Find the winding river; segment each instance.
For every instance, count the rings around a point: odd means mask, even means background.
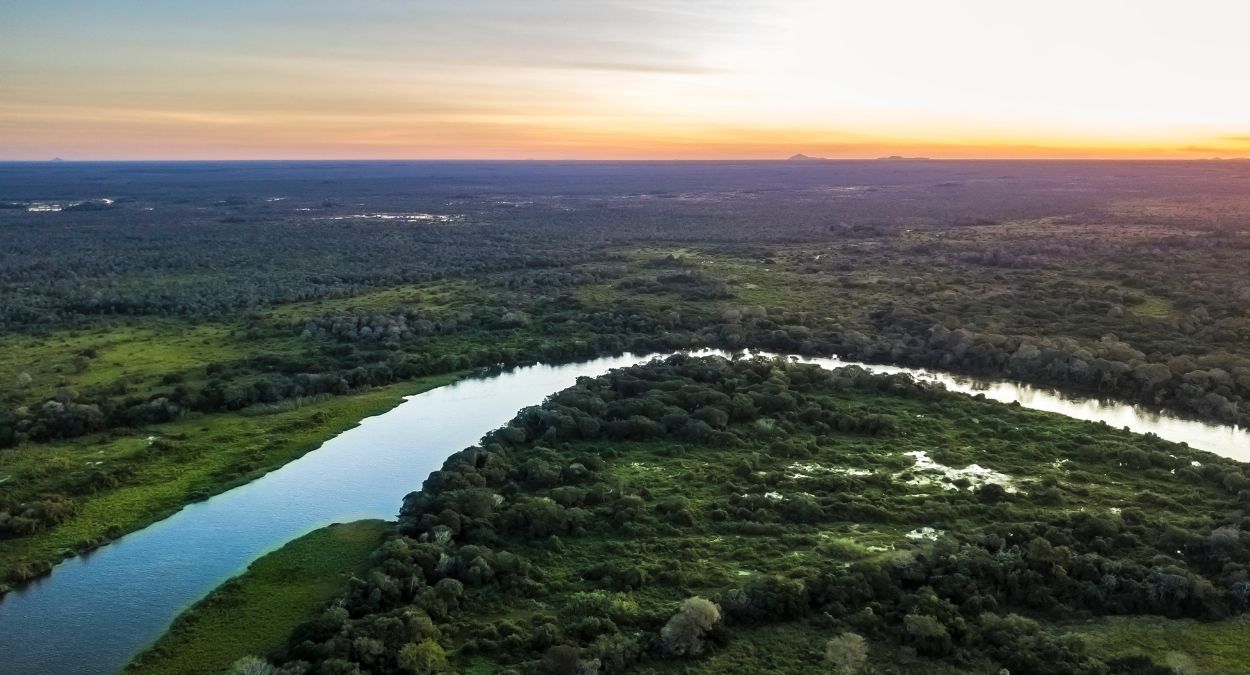
[[[388,412],[365,420],[300,458],[252,482],[196,504],[86,556],[69,559],[58,565],[50,576],[13,592],[0,601],[0,673],[11,675],[67,675],[117,672],[140,650],[158,638],[181,611],[260,556],[305,533],[327,524],[367,518],[393,519],[403,496],[416,488],[454,452],[477,442],[484,433],[510,420],[516,411],[574,383],[576,379],[649,360],[653,355],[622,355],[557,366],[537,364],[489,377],[470,379],[412,396]],[[1072,398],[1032,386],[888,366],[864,366],[878,372],[906,372],[923,379],[941,381],[951,389],[1034,408],[1148,433],[1242,461],[1250,461],[1250,431],[1189,421],[1119,403]],[[802,359],[828,368],[851,364],[833,359]]]

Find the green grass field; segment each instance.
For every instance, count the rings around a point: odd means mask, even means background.
[[[168,375],[179,375],[193,378],[209,363],[226,363],[263,354],[288,354],[298,347],[293,337],[270,335],[260,339],[245,334],[239,323],[191,323],[170,319],[144,319],[132,323],[60,331],[35,335],[13,334],[0,338],[0,396],[13,402],[32,403],[44,400],[59,387],[70,387],[84,392],[122,382],[135,391],[145,391],[158,386],[161,378]],[[94,354],[88,359],[76,363],[80,354]]]
[[[1171,620],[1154,617],[1108,617],[1086,623],[1072,625],[1068,629],[1086,641],[1092,651],[1113,657],[1138,654],[1145,655],[1186,675],[1221,675],[1246,672],[1250,662],[1250,618],[1242,617],[1222,621],[1202,622],[1190,620]]]
[[[223,585],[181,615],[163,637],[129,666],[127,671],[135,673],[183,675],[227,672],[235,661],[246,655],[266,656],[283,648],[286,638],[295,626],[314,617],[325,603],[345,590],[350,578],[367,570],[371,553],[390,529],[390,524],[381,521],[368,520],[345,524],[336,524],[312,532],[255,561],[245,573]]]
[[[478,283],[470,280],[452,280],[417,284],[408,284],[371,290],[347,297],[322,299],[284,304],[270,309],[265,314],[268,319],[282,321],[296,321],[314,316],[340,314],[355,314],[371,312],[393,312],[407,307],[427,312],[451,308],[455,309],[470,306],[468,301],[480,295]]]
[[[1174,304],[1168,299],[1156,297],[1146,297],[1139,303],[1132,306],[1130,310],[1133,315],[1141,318],[1160,319],[1165,319],[1173,316],[1175,312]]]

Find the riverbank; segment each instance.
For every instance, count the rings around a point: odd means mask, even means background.
[[[632,364],[645,357],[626,355],[575,364],[520,367],[491,377],[471,378],[415,396],[388,413],[364,419],[359,426],[323,443],[317,450],[243,486],[190,506],[87,557],[68,560],[57,567],[52,577],[8,595],[0,605],[0,652],[7,654],[6,672],[21,674],[99,675],[120,670],[143,648],[161,636],[178,614],[265,553],[328,523],[394,517],[398,503],[444,462],[450,450],[476,443],[484,432],[508,421],[516,411],[574,383],[577,378]]]
[[[189,504],[198,502],[252,481],[299,458],[367,418],[389,411],[407,397],[455,382],[465,375],[460,372],[422,378],[358,393],[319,400],[269,414],[252,416],[229,413],[198,416],[147,428],[144,435],[86,437],[52,447],[40,446],[11,450],[6,462],[12,473],[26,473],[39,464],[52,473],[66,467],[105,462],[128,467],[124,483],[99,490],[60,525],[28,537],[6,540],[0,548],[0,577],[15,585],[49,572],[59,560],[90,551],[165,518]],[[0,584],[0,594],[11,589]]]
[[[343,524],[336,524],[311,532],[256,560],[243,574],[228,581],[178,617],[167,633],[129,665],[125,672],[146,675],[183,675],[187,673],[225,673],[240,658],[251,655],[266,657],[281,652],[291,631],[298,625],[313,618],[326,602],[345,591],[350,578],[368,571],[370,555],[391,529],[391,524],[376,519]]]

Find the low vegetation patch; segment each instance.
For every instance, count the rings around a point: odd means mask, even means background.
[[[1243,616],[1219,621],[1202,621],[1153,617],[1108,617],[1070,626],[1070,632],[1084,640],[1093,651],[1113,657],[1147,657],[1182,674],[1243,672],[1250,661],[1250,645],[1245,638],[1250,630],[1250,620]]]

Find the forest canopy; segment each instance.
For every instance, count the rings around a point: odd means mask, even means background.
[[[397,532],[375,552],[373,568],[321,616],[293,631],[280,672],[615,672],[808,672],[820,668],[853,673],[870,662],[881,672],[1170,673],[1146,657],[1114,657],[1093,653],[1063,623],[1108,615],[1219,619],[1244,612],[1250,600],[1250,539],[1244,534],[1245,466],[1154,438],[949,393],[939,386],[847,368],[832,371],[782,360],[675,357],[582,380],[453,456],[404,501]],[[994,477],[973,482],[955,469],[974,462]],[[769,634],[785,643],[758,652],[753,645]],[[912,459],[918,448],[937,464]]]

